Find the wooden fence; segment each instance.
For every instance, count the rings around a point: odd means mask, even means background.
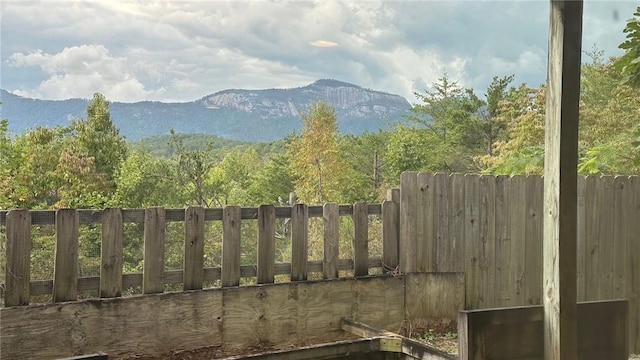
[[[417,173],[403,173],[401,180],[400,223],[400,271],[405,272],[466,272],[466,309],[474,309],[514,306],[540,305],[542,294],[542,258],[543,180],[541,176],[505,176]],[[590,176],[578,178],[578,301],[629,299],[629,347],[632,352],[640,352],[640,178],[633,176]]]
[[[309,272],[321,272],[324,279],[338,278],[339,270],[350,270],[355,277],[367,276],[370,268],[385,268],[388,272],[396,271],[398,262],[398,205],[397,190],[388,192],[391,200],[378,204],[339,205],[331,202],[319,207],[302,204],[280,207],[265,205],[255,208],[243,208],[236,206],[221,208],[190,207],[186,209],[166,209],[159,207],[144,209],[124,209],[87,210],[65,209],[46,211],[13,210],[0,213],[0,225],[6,225],[6,287],[4,299],[4,306],[28,305],[32,295],[52,295],[53,303],[77,300],[79,291],[97,290],[101,298],[121,297],[124,289],[141,286],[143,294],[163,293],[166,284],[183,284],[183,290],[203,289],[203,282],[219,280],[222,287],[239,286],[241,278],[256,277],[258,284],[273,283],[276,275],[289,274],[291,281],[305,281]],[[32,225],[55,224],[56,249],[53,280],[32,280],[30,276],[31,234]],[[80,224],[102,224],[100,276],[78,278],[78,241]],[[144,256],[143,273],[123,274],[123,226],[127,222],[144,223]],[[165,230],[167,222],[184,222],[184,257],[183,268],[179,270],[165,270]],[[222,259],[220,267],[203,267],[205,227],[206,221],[222,221]],[[258,221],[257,264],[241,265],[241,221]],[[291,244],[291,263],[275,263],[275,220],[281,218],[290,218]],[[324,221],[324,242],[323,261],[308,261],[308,220],[314,217],[322,217]],[[353,259],[340,259],[338,254],[340,216],[350,216],[353,221]],[[369,234],[369,215],[381,215],[383,226],[383,256],[370,256],[368,251]]]

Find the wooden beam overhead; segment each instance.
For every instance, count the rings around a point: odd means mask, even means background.
[[[577,360],[576,297],[576,284],[577,175],[578,112],[579,108],[582,29],[583,0],[551,0],[550,7],[549,44],[545,136],[544,210],[543,266],[544,342],[546,360]]]

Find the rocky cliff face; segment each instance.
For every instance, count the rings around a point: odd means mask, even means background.
[[[402,121],[410,106],[409,102],[401,96],[365,89],[355,85],[333,80],[319,80],[305,87],[289,89],[243,90],[224,90],[192,102],[182,103],[169,103],[151,102],[125,103],[115,102],[111,104],[111,117],[115,124],[128,139],[135,140],[150,136],[168,134],[170,129],[183,133],[206,133],[246,141],[274,141],[301,128],[299,113],[307,109],[313,101],[325,100],[334,106],[338,120],[338,128],[342,133],[359,134],[365,131],[374,132],[390,123]],[[86,116],[86,100],[78,99],[59,101],[36,100],[24,98],[2,91],[2,115],[9,120],[9,130],[17,134],[40,125],[48,126],[69,125],[72,119]]]

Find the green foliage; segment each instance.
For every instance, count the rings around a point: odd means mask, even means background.
[[[617,60],[616,64],[616,68],[623,76],[622,81],[623,83],[635,86],[640,86],[640,7],[638,7],[633,18],[629,19],[623,33],[626,33],[626,40],[618,46],[625,51],[624,55]]]

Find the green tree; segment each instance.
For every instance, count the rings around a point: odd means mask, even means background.
[[[255,172],[250,175],[250,183],[247,190],[249,198],[256,204],[266,204],[283,205],[288,197],[290,192],[294,191],[293,179],[289,173],[289,158],[287,154],[276,154],[264,161],[262,166]]]
[[[624,55],[617,60],[616,67],[623,77],[622,82],[628,84],[635,86],[640,86],[640,7],[638,7],[633,18],[629,19],[624,30],[626,34],[626,40],[618,46],[625,51]]]

